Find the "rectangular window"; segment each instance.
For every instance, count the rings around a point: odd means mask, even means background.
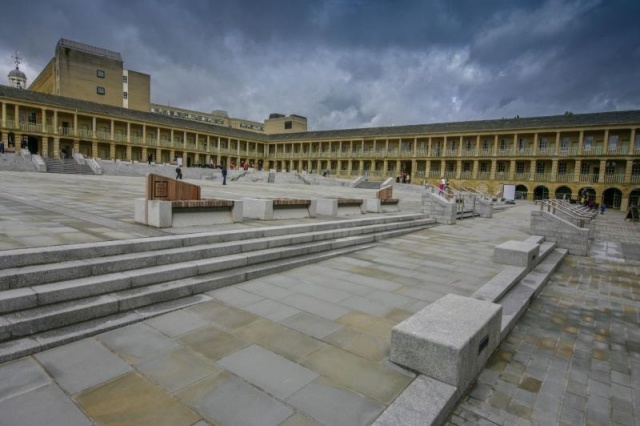
[[[636,135],[635,142],[635,150],[640,149],[640,133]]]
[[[593,142],[593,136],[585,136],[584,141],[584,151],[591,151]]]
[[[29,112],[28,117],[28,122],[32,124],[36,124],[37,117],[35,112]]]
[[[292,129],[292,121],[285,121],[284,124],[284,128],[287,129]]]
[[[488,167],[486,162],[481,162],[480,165],[480,172],[482,173],[486,173],[488,171]]]
[[[98,69],[96,73],[97,77],[100,78],[105,78],[105,71],[103,70]]]
[[[128,83],[128,76],[123,76],[123,83]]]
[[[483,140],[483,142],[482,147],[483,151],[488,151],[489,144],[488,140],[484,139],[486,140]]]
[[[565,175],[567,171],[567,163],[565,162],[559,162],[558,165],[558,174],[561,175]]]
[[[525,169],[525,163],[523,162],[517,162],[516,165],[516,173],[519,174],[523,174]]]
[[[590,172],[590,164],[588,163],[582,163],[581,168],[581,174],[584,175],[588,175]]]
[[[466,143],[466,151],[471,151],[472,147],[472,142],[471,140],[467,140]]]
[[[632,166],[631,172],[632,176],[640,176],[640,161],[636,160],[637,161],[633,161]]]
[[[101,95],[105,95],[105,88],[103,87],[98,86],[97,89],[97,94]]]
[[[500,173],[504,173],[506,169],[506,166],[504,162],[498,162],[497,165],[497,172]]]
[[[124,99],[128,99],[128,92],[123,92],[123,97]]]
[[[450,142],[450,151],[453,152],[456,150],[456,142],[457,141],[453,140],[451,141]]]
[[[541,138],[540,137],[539,144],[539,148],[542,152],[543,151],[547,149],[547,138],[543,138],[545,137]]]
[[[545,172],[545,164],[543,163],[537,163],[536,167],[537,171],[537,173],[542,174]]]
[[[615,150],[617,149],[618,139],[619,139],[618,135],[610,135],[609,139],[608,148],[610,150]]]
[[[505,139],[501,139],[500,142],[500,150],[503,151],[506,149],[506,141]]]
[[[561,141],[560,150],[564,152],[568,151],[570,141],[568,137],[563,137]]]
[[[518,148],[520,152],[521,152],[525,151],[526,143],[526,139],[522,138],[520,138]]]
[[[471,163],[469,162],[464,162],[463,165],[463,171],[466,172],[470,172],[471,170]]]

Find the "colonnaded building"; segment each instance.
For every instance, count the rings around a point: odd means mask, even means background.
[[[26,90],[26,77],[19,69],[19,59],[16,54],[16,68],[9,73],[10,86],[0,85],[1,124],[0,135],[6,151],[27,150],[47,158],[58,157],[62,151],[105,160],[136,161],[174,162],[179,157],[187,167],[213,164],[239,165],[244,161],[260,169],[317,173],[322,170],[342,179],[367,175],[370,181],[405,175],[411,184],[438,183],[444,175],[454,185],[496,194],[504,184],[516,184],[516,192],[529,200],[562,197],[576,198],[583,193],[609,207],[623,210],[640,202],[640,111],[628,111],[536,117],[325,131],[307,131],[307,118],[297,115],[272,114],[262,123],[231,117],[224,111],[205,113],[150,103],[150,75],[126,69],[119,53],[62,38],[57,44],[53,58]]]

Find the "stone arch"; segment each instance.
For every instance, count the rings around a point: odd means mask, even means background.
[[[555,198],[558,199],[563,199],[570,200],[572,196],[572,189],[567,186],[559,186],[555,191]]]
[[[622,192],[617,188],[614,187],[606,189],[603,193],[602,198],[602,202],[607,208],[616,209],[620,209],[622,200]]]
[[[518,184],[515,189],[516,199],[520,199],[527,200],[528,190],[527,186],[522,184]]]
[[[578,199],[579,199],[583,196],[585,197],[586,201],[594,200],[595,202],[597,196],[596,192],[594,188],[590,186],[586,186],[588,187],[583,187],[579,189],[578,194]]]
[[[549,191],[547,187],[543,185],[540,185],[535,188],[534,189],[534,200],[541,200],[548,199],[549,197]]]

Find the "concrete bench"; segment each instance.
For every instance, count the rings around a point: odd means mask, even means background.
[[[367,209],[367,206],[363,199],[341,198],[337,199],[316,199],[316,212],[318,215],[333,216],[343,216],[356,215],[366,213]]]
[[[501,325],[501,306],[490,302],[449,294],[439,299],[393,328],[391,336],[390,361],[463,390],[473,381],[482,370],[492,352],[497,348],[500,341]]]
[[[226,223],[241,222],[243,217],[242,212],[242,201],[212,199],[190,200],[177,200],[171,201],[157,200],[135,199],[135,222],[159,228],[213,225]]]
[[[243,214],[245,218],[264,220],[271,220],[315,217],[316,213],[316,204],[315,200],[301,199],[287,199],[280,198],[276,199],[243,199]]]

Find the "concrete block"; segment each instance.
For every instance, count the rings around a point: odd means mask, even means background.
[[[377,213],[378,213],[382,212],[381,205],[381,200],[379,199],[364,199],[364,201],[366,212]]]
[[[338,199],[316,199],[316,211],[317,215],[326,216],[337,216],[338,212]]]
[[[530,270],[537,262],[540,247],[537,243],[529,241],[508,241],[494,248],[493,261],[500,264],[525,267]]]
[[[488,302],[450,294],[434,302],[392,329],[390,353],[390,360],[398,364],[426,375],[430,377],[464,390],[475,378],[483,368],[490,355],[500,343],[501,306]]]
[[[244,217],[249,219],[266,220],[273,220],[274,216],[273,205],[273,201],[270,199],[242,199],[243,207],[243,213]]]
[[[159,228],[164,228],[171,227],[172,213],[171,201],[152,200],[148,201],[144,199],[136,199],[134,216],[136,223],[139,223]]]

